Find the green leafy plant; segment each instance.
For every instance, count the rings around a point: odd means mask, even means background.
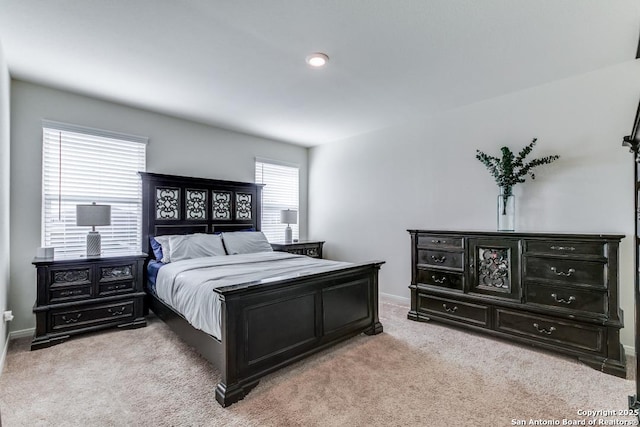
[[[509,148],[505,146],[501,148],[502,157],[501,158],[488,155],[479,150],[476,150],[476,158],[485,165],[501,189],[504,196],[512,195],[512,190],[514,185],[525,182],[526,175],[531,176],[531,179],[535,179],[535,174],[531,171],[535,167],[551,163],[561,156],[555,155],[535,159],[525,164],[525,158],[532,152],[538,138],[534,138],[531,143],[526,146],[519,152],[517,158]],[[504,197],[503,215],[506,208],[507,198]]]

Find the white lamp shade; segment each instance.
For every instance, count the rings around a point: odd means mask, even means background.
[[[107,226],[111,224],[111,205],[98,205],[94,203],[89,205],[76,205],[76,222],[77,226]]]
[[[286,210],[281,210],[281,223],[284,224],[297,224],[297,214],[298,214],[297,210],[292,210],[288,209]]]

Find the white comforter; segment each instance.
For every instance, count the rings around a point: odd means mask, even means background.
[[[270,278],[300,276],[326,271],[349,265],[349,263],[317,259],[281,252],[264,252],[262,253],[196,258],[167,264],[159,270],[156,281],[156,293],[159,298],[182,314],[193,326],[219,339],[221,338],[221,306],[218,294],[212,289],[225,286],[241,284]]]

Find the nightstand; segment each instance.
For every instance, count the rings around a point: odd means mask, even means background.
[[[324,241],[319,241],[311,240],[301,241],[303,240],[291,243],[285,243],[281,242],[271,243],[271,245],[274,251],[279,251],[286,252],[294,254],[304,255],[315,258],[322,258],[322,250]]]
[[[146,320],[143,316],[143,266],[147,255],[141,253],[112,256],[43,259],[35,258],[33,263],[37,269],[37,296],[33,311],[36,316],[36,330],[31,346],[31,350],[43,348],[60,343],[74,335],[106,328],[136,328],[146,326]]]

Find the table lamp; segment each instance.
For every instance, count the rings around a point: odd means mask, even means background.
[[[285,231],[285,243],[292,243],[292,230],[289,224],[297,224],[297,210],[285,209],[287,210],[281,210],[281,224],[287,224]]]
[[[111,224],[111,205],[98,205],[95,203],[88,205],[76,205],[76,226],[91,226],[92,230],[87,234],[86,245],[87,256],[99,256],[101,253],[101,236],[95,229],[96,226],[107,226]]]

